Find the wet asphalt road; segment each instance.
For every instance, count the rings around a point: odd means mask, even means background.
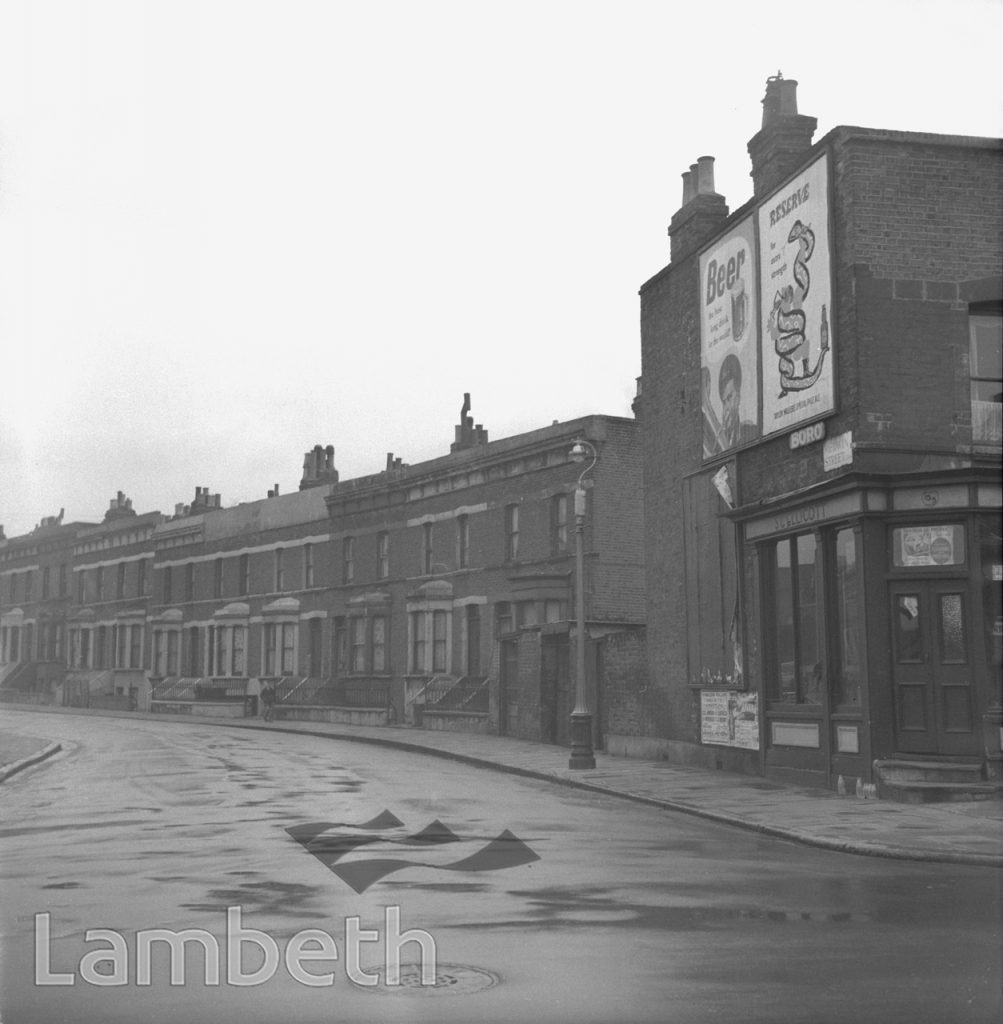
[[[990,869],[918,864],[816,851],[667,812],[431,758],[316,737],[158,722],[23,714],[12,716],[7,725],[63,743],[64,752],[0,786],[2,1022],[162,1022],[568,1021],[915,1022],[996,1021],[1001,1007],[1000,873]],[[406,964],[420,959],[417,941],[402,946],[404,986],[385,985],[386,947],[395,930],[388,914],[399,913],[399,932],[420,928],[433,945],[442,985],[422,989]],[[269,935],[281,956],[272,974],[254,942],[242,943],[237,968],[260,984],[227,984],[227,908],[240,907],[240,925]],[[172,985],[169,945],[153,942],[148,984],[137,985],[140,932],[195,929],[208,939],[183,945],[184,983]],[[281,959],[295,935],[309,928],[332,936],[301,946],[326,959],[298,961],[300,973],[333,977],[333,985],[307,985]],[[204,945],[215,941],[220,951],[221,982],[206,984]],[[353,945],[373,987],[351,982]],[[318,824],[309,849],[286,830]],[[74,984],[35,984],[40,966]],[[346,941],[346,921],[369,931]]]

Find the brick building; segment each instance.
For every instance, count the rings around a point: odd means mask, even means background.
[[[641,287],[642,363],[649,690],[626,695],[621,721],[645,724],[614,738],[615,744],[699,763],[829,786],[877,783],[885,794],[909,790],[916,798],[968,780],[970,789],[1001,773],[1000,339],[1003,320],[1003,166],[1000,141],[838,126],[813,145],[816,119],[797,113],[796,82],[778,77],[767,82],[761,129],[749,142],[755,196],[733,214],[713,186],[713,158],[703,157],[683,175],[683,204],[670,223],[671,262]]]
[[[382,472],[342,482],[334,465],[334,449],[317,447],[306,454],[299,491],[225,508],[219,496],[200,486],[191,505],[177,505],[172,516],[136,513],[120,492],[101,525],[48,522],[22,539],[0,540],[3,699],[29,699],[79,705],[128,707],[221,716],[252,714],[263,682],[276,689],[278,717],[380,723],[399,721],[567,743],[574,678],[568,653],[574,615],[574,523],[572,492],[583,470],[569,455],[576,440],[585,439],[595,448],[584,533],[588,671],[597,745],[603,744],[606,677],[616,688],[643,671],[643,576],[640,442],[635,420],[592,415],[494,442],[470,417],[466,402],[448,455],[412,466],[390,455]],[[58,570],[43,607],[39,586]]]
[[[326,498],[332,543],[341,563],[331,603],[332,678],[343,685],[386,686],[395,720],[420,721],[427,727],[494,732],[560,743],[567,742],[574,678],[568,649],[574,615],[574,519],[571,494],[583,468],[569,458],[575,439],[586,438],[596,449],[584,534],[588,678],[597,744],[603,744],[605,700],[603,682],[608,672],[644,670],[636,648],[623,653],[610,639],[643,634],[644,577],[641,557],[640,447],[635,420],[592,415],[490,443],[482,427],[473,425],[465,403],[449,455],[410,467],[389,456],[383,473],[334,484]]]

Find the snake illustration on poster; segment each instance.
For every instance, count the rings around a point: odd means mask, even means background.
[[[770,197],[758,210],[761,278],[763,406],[763,435],[780,432],[834,410],[835,402],[833,359],[835,340],[832,325],[832,265],[829,223],[828,162],[824,155]]]

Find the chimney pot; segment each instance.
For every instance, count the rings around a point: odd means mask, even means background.
[[[715,158],[712,156],[701,156],[698,161],[698,183],[697,190],[698,194],[715,194],[714,179],[714,162]]]
[[[685,206],[691,201],[696,193],[694,180],[691,171],[687,171],[682,174],[683,186],[683,190],[682,205]]]

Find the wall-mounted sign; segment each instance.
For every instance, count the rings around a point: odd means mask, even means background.
[[[759,731],[758,694],[738,691],[701,690],[701,743],[720,745],[759,750]]]
[[[823,446],[823,467],[826,472],[851,464],[853,460],[853,450],[852,431],[848,431],[826,439]]]
[[[700,302],[702,401],[704,423],[703,454],[708,458],[754,440],[760,436],[758,406],[759,358],[757,322],[754,221],[751,215],[700,256],[701,297]]]
[[[806,427],[802,428],[793,432],[789,437],[789,446],[792,451],[805,446],[824,440],[826,431],[824,422],[818,422]]]
[[[924,525],[898,528],[893,530],[893,562],[896,567],[938,566],[961,565],[965,560],[964,528],[960,525]]]
[[[835,409],[833,368],[834,340],[829,226],[828,165],[824,155],[767,200],[758,210],[760,271],[761,358],[763,395],[762,433],[766,435],[782,431]]]

